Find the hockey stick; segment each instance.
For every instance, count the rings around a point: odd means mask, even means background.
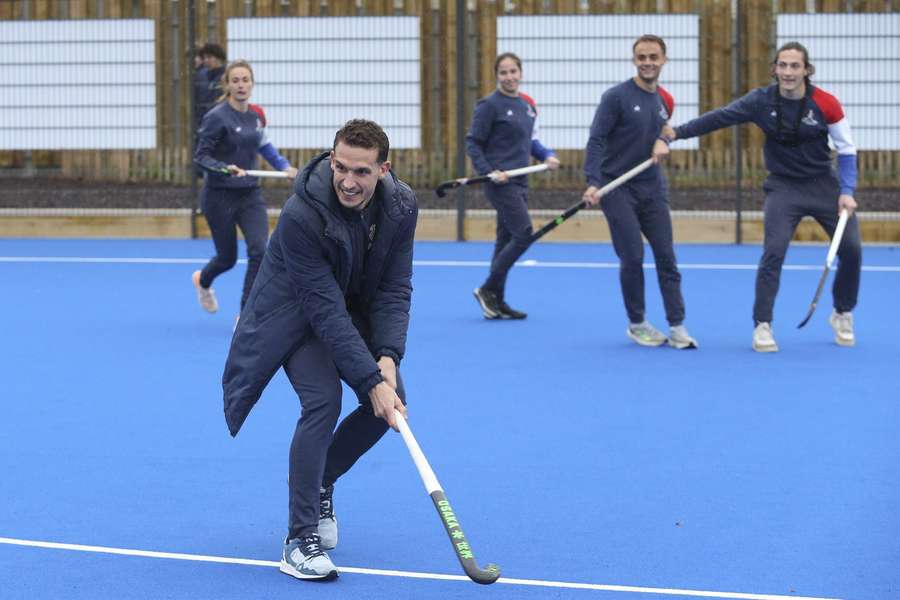
[[[263,178],[269,178],[286,179],[290,178],[289,174],[285,172],[281,171],[255,170],[246,170],[245,172],[247,176],[253,176]]]
[[[281,171],[255,170],[245,170],[246,176],[252,176],[262,178],[289,179],[290,177],[288,173]],[[211,172],[220,173],[226,175],[232,176],[232,173],[226,168],[222,168],[218,169],[211,169]]]
[[[446,181],[441,183],[436,187],[435,191],[438,197],[444,197],[448,189],[454,189],[460,186],[486,182],[493,179],[490,174],[468,178],[460,178]],[[510,170],[505,172],[508,177],[512,177],[540,172],[549,169],[547,164],[542,163],[526,167]]]
[[[533,243],[563,223],[579,211],[587,206],[587,202],[583,200],[578,203],[568,208],[561,214],[544,225],[532,234],[531,239],[531,243]],[[650,167],[653,163],[652,157],[641,163],[624,174],[601,188],[597,192],[602,196],[610,192],[621,185],[625,183],[638,174]]]
[[[481,569],[477,564],[471,548],[449,503],[435,475],[413,435],[405,419],[396,409],[394,415],[400,433],[415,464],[425,487],[435,506],[452,544],[458,558],[466,575],[475,582],[481,584],[492,584],[500,577],[499,567],[493,564],[488,564],[486,569]]]
[[[824,270],[820,278],[815,294],[808,312],[803,321],[799,323],[798,328],[804,327],[811,318],[816,309],[817,303],[823,290],[827,277],[842,239],[843,235],[849,216],[848,210],[846,208],[841,211],[839,219],[828,251]]]

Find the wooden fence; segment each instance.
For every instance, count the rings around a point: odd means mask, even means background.
[[[228,17],[262,16],[415,15],[421,17],[421,65],[423,148],[399,151],[391,157],[405,180],[418,187],[428,187],[454,173],[457,93],[465,95],[467,125],[475,100],[494,89],[492,64],[495,53],[496,16],[510,14],[590,14],[697,13],[700,19],[700,91],[700,112],[725,104],[732,98],[732,3],[728,0],[531,0],[467,1],[467,14],[457,16],[455,0],[195,0],[196,39],[224,42]],[[158,144],[155,150],[85,151],[0,151],[0,168],[57,168],[66,176],[102,180],[188,182],[188,111],[190,83],[186,0],[5,0],[0,3],[0,19],[153,18],[156,22],[156,55]],[[807,12],[808,0],[742,0],[742,78],[747,89],[766,84],[773,46],[775,13]],[[699,151],[674,151],[669,175],[678,185],[732,183],[736,157],[732,147],[733,130],[723,130],[702,138]],[[900,152],[860,152],[859,165],[861,187],[900,187]],[[892,0],[816,0],[815,12],[899,12],[900,3]],[[540,180],[539,186],[566,188],[581,186],[583,151],[564,151],[559,154],[566,168]],[[743,137],[743,168],[748,186],[763,175],[760,131],[745,125]],[[465,17],[468,28],[466,46],[473,62],[469,82],[456,80],[456,19]],[[285,150],[289,160],[300,165],[316,152],[309,150]]]

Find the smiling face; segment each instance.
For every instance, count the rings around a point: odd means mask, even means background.
[[[795,49],[784,49],[776,57],[773,71],[778,83],[780,92],[786,97],[798,97],[804,95],[806,86],[805,79],[811,74],[802,51]]]
[[[248,68],[241,66],[230,68],[226,74],[225,90],[228,97],[239,103],[243,103],[248,102],[251,95],[254,84],[252,72]]]
[[[641,41],[634,46],[633,53],[633,63],[637,68],[638,72],[638,76],[642,82],[648,85],[655,85],[660,75],[662,67],[667,61],[665,53],[659,43],[646,41]]]
[[[344,207],[356,210],[361,210],[367,206],[375,191],[378,181],[390,171],[390,161],[378,163],[378,148],[365,148],[348,145],[344,141],[339,141],[332,152],[330,158],[333,175],[333,186],[339,202]]]
[[[510,96],[514,96],[518,95],[519,86],[522,76],[522,72],[515,59],[509,57],[505,57],[497,64],[496,75],[499,90],[504,94]]]

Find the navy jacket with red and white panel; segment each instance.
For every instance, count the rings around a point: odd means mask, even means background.
[[[278,170],[285,170],[290,164],[275,148],[269,141],[266,134],[267,119],[264,110],[258,105],[250,104],[247,111],[241,112],[233,108],[226,100],[218,104],[204,115],[197,133],[197,145],[194,156],[194,162],[206,171],[206,186],[213,188],[249,188],[259,186],[257,177],[230,177],[226,165],[234,164],[245,170],[255,169],[257,165],[257,154],[261,154],[272,167]]]
[[[828,143],[829,136],[838,152],[838,172],[842,194],[853,195],[856,187],[856,151],[842,107],[836,97],[813,85],[807,85],[807,94],[801,99],[788,99],[779,95],[777,83],[766,87],[756,89],[727,105],[709,112],[675,128],[678,139],[694,137],[726,127],[748,122],[756,124],[765,134],[764,155],[766,167],[773,175],[796,179],[816,178],[834,172],[831,150]]]
[[[466,152],[470,158],[476,171],[481,175],[485,175],[495,170],[505,171],[529,166],[531,156],[540,161],[554,155],[553,151],[543,145],[538,138],[538,115],[536,103],[532,98],[522,92],[517,96],[507,96],[498,90],[490,95],[480,99],[476,105],[471,126],[465,140]],[[511,179],[513,183],[527,186],[527,177],[522,176]]]

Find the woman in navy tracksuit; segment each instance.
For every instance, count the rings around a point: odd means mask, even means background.
[[[753,317],[755,325],[752,346],[757,352],[774,352],[779,350],[772,333],[773,308],[785,255],[796,226],[804,215],[814,217],[830,236],[834,234],[841,209],[847,209],[851,216],[837,253],[840,261],[833,287],[834,310],[830,318],[837,345],[852,346],[855,342],[851,310],[856,306],[859,287],[862,255],[859,223],[853,213],[857,206],[854,196],[857,175],[856,150],[841,104],[834,96],[811,84],[809,77],[815,72],[805,47],[796,42],[789,42],[777,51],[772,66],[772,74],[777,83],[768,87],[755,89],[725,107],[711,111],[674,129],[667,127],[663,134],[672,139],[696,137],[724,127],[747,122],[754,122],[765,134],[764,155],[769,175],[764,184],[764,252],[758,267]],[[829,136],[837,149],[838,169],[835,175],[828,141]]]
[[[223,75],[223,99],[204,116],[199,131],[194,160],[205,172],[205,182],[202,192],[202,209],[209,226],[217,253],[201,271],[194,271],[192,278],[201,306],[210,313],[216,312],[218,304],[211,286],[217,276],[233,267],[237,260],[237,226],[241,229],[247,244],[248,263],[241,300],[241,310],[245,304],[265,250],[268,234],[268,219],[265,205],[261,197],[258,178],[247,176],[246,170],[254,168],[258,152],[276,169],[286,172],[292,179],[298,173],[265,137],[266,117],[261,107],[249,103],[254,83],[251,65],[239,59],[229,64]]]
[[[508,272],[530,244],[532,226],[527,207],[528,185],[526,175],[509,180],[503,171],[527,166],[532,156],[546,163],[551,170],[557,169],[560,163],[552,151],[542,145],[537,137],[535,101],[518,90],[522,74],[521,60],[513,53],[504,53],[497,57],[494,67],[499,87],[494,93],[480,100],[475,107],[471,128],[466,137],[466,151],[479,175],[491,174],[494,180],[485,184],[485,194],[497,212],[497,237],[488,278],[474,293],[486,319],[524,319],[527,315],[523,312],[512,309],[505,301],[505,286]]]

